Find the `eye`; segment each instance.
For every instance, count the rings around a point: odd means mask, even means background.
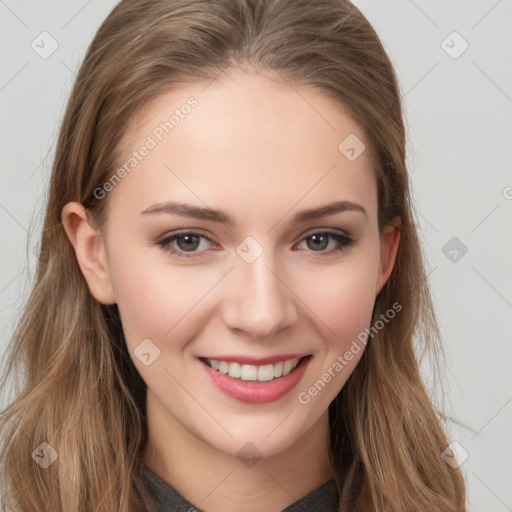
[[[319,253],[323,256],[327,256],[333,253],[338,253],[342,251],[353,244],[355,240],[348,236],[336,232],[326,231],[312,233],[305,237],[301,243],[302,244],[306,243],[307,246],[312,252]],[[335,247],[326,251],[332,241]]]
[[[195,232],[179,232],[165,238],[155,243],[166,251],[177,256],[179,258],[192,258],[203,257],[206,248],[203,246],[213,242],[211,238],[203,234]],[[199,247],[204,250],[198,251]],[[205,239],[207,242],[202,244]]]

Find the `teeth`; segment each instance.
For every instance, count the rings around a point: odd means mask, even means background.
[[[288,360],[286,360],[283,365],[283,376],[289,374],[293,367],[292,365],[292,361]]]
[[[247,381],[270,381],[288,374],[299,364],[300,358],[294,358],[288,360],[279,362],[275,364],[268,364],[259,366],[222,361],[210,359],[205,360],[215,370],[230,377]]]
[[[241,366],[240,364],[235,362],[236,363],[230,363],[229,366],[229,376],[233,378],[240,378],[241,374]]]
[[[266,364],[268,365],[260,366],[258,369],[258,374],[257,376],[259,381],[266,381],[273,380],[274,376],[274,365],[270,364]]]
[[[224,361],[219,361],[219,371],[224,374],[228,374],[229,372],[229,363]]]
[[[241,380],[246,380],[244,381],[251,380],[258,380],[258,367],[251,365],[243,364],[241,368],[241,374],[240,376]]]
[[[273,376],[275,377],[279,377],[283,375],[283,363],[282,361],[277,363],[274,366],[274,372]]]

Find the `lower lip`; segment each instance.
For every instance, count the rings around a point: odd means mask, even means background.
[[[201,364],[214,384],[222,391],[229,396],[241,402],[257,404],[268,403],[276,401],[292,390],[298,383],[303,375],[312,356],[307,356],[301,360],[297,366],[286,376],[267,381],[260,382],[252,381],[244,381],[240,379],[236,379],[214,370],[204,362],[200,361]]]

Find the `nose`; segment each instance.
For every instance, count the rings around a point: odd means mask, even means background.
[[[226,285],[228,292],[228,299],[224,302],[223,315],[225,324],[231,329],[241,331],[252,338],[269,339],[273,337],[281,330],[294,324],[298,317],[296,303],[296,298],[286,281],[284,273],[277,268],[269,250],[264,252],[251,264],[238,257],[234,268]]]

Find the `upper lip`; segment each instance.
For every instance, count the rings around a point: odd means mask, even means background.
[[[268,364],[274,364],[279,362],[297,358],[300,359],[309,355],[311,355],[306,353],[290,353],[286,354],[278,354],[261,358],[244,355],[227,355],[203,356],[203,358],[229,362],[237,362],[243,364],[258,366],[262,366]]]

